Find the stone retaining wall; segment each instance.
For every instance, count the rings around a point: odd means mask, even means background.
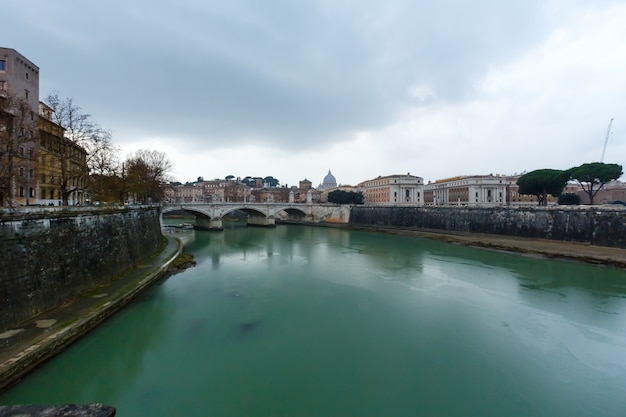
[[[160,247],[162,240],[158,208],[152,207],[127,209],[42,212],[38,213],[26,212],[2,213],[0,219],[0,330],[58,306],[75,296],[110,280],[152,254]]]
[[[411,207],[353,206],[350,215],[350,224],[385,227],[395,227],[407,229],[436,229],[450,231],[482,233],[579,242],[602,246],[626,248],[626,210],[601,206],[562,208],[551,208],[528,207],[518,208],[442,207]]]

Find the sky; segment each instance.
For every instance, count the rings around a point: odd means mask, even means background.
[[[1,46],[15,49],[40,67],[40,99],[55,91],[71,99],[104,128],[111,130],[122,159],[142,148],[166,153],[172,163],[171,179],[183,182],[227,177],[273,176],[286,186],[308,178],[316,187],[331,169],[339,184],[354,184],[380,176],[411,173],[429,181],[462,175],[517,174],[543,168],[566,169],[583,163],[600,161],[605,148],[604,162],[626,165],[626,4],[623,0],[430,0],[106,0],[31,0],[27,2],[0,0]]]

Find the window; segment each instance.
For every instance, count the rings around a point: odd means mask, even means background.
[[[5,71],[7,68],[7,64],[6,60],[0,60],[0,71]]]
[[[19,190],[19,195],[20,197],[24,197],[24,187],[20,187]]]
[[[25,99],[28,100],[29,98],[29,90],[25,90]]]
[[[24,177],[24,169],[23,167],[19,167],[19,175],[20,177]]]
[[[46,176],[47,175],[43,174],[41,176],[41,181],[42,183],[46,183]]]
[[[34,190],[32,187],[29,190],[29,197],[35,197]]]
[[[7,82],[3,80],[0,80],[0,91],[6,91],[7,89]]]
[[[29,78],[29,74],[27,71],[25,74],[25,79],[28,80]]]
[[[20,146],[19,149],[19,156],[24,156],[24,147]]]

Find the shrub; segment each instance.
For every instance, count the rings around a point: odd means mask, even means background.
[[[580,205],[581,201],[581,197],[577,194],[573,193],[563,193],[565,194],[561,194],[558,198],[558,204],[561,205]]]

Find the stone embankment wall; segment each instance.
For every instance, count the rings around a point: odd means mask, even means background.
[[[356,206],[351,209],[350,224],[378,227],[393,227],[407,229],[436,229],[449,231],[492,234],[579,242],[602,246],[626,248],[626,210],[601,206],[564,208],[560,207],[541,208],[537,207],[511,208],[447,207],[399,207]]]
[[[73,297],[108,281],[152,254],[161,246],[162,240],[158,207],[143,207],[130,209],[42,212],[38,213],[18,212],[0,214],[0,316],[0,331],[45,311],[63,304]]]

